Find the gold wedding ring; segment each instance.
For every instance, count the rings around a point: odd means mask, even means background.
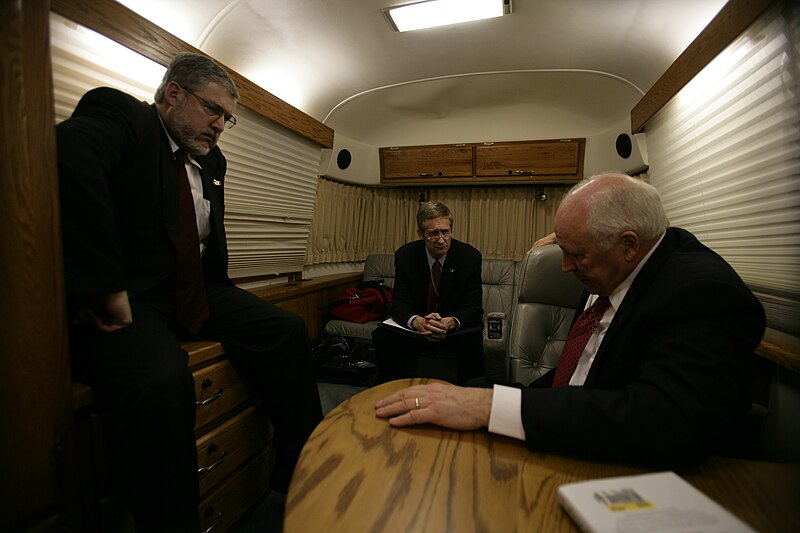
[[[420,407],[419,398],[417,397],[415,397],[415,409],[419,409]]]

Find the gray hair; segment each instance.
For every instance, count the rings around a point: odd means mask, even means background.
[[[424,223],[428,220],[441,217],[447,217],[452,229],[453,223],[453,216],[449,209],[445,204],[438,202],[426,202],[421,204],[417,212],[416,220],[417,222],[417,227],[420,232],[424,230]]]
[[[657,189],[644,181],[619,173],[607,173],[594,176],[580,182],[568,192],[567,198],[601,178],[612,178],[614,182],[588,194],[586,200],[589,208],[588,227],[597,245],[603,250],[608,250],[624,231],[633,231],[644,241],[655,241],[669,228],[669,221],[665,212]]]
[[[239,94],[233,81],[225,69],[206,56],[188,52],[178,54],[174,57],[155,93],[154,99],[157,104],[163,102],[166,88],[169,82],[174,81],[181,85],[184,89],[194,92],[202,90],[210,83],[214,82],[220,85],[238,102]]]

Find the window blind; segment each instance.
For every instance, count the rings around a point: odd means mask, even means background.
[[[798,67],[798,8],[790,2],[777,3],[702,71],[646,125],[651,183],[658,188],[672,225],[686,228],[727,260],[763,302],[771,327],[796,335],[800,334],[800,268],[800,118],[797,95]]]
[[[223,134],[218,143],[228,161],[225,192],[226,213],[225,222],[229,251],[229,275],[234,278],[302,271],[314,203],[322,148],[245,107],[239,106],[236,111],[237,125]],[[96,33],[51,12],[51,47],[56,121],[60,122],[68,118],[81,96],[90,89],[101,86],[117,88],[152,103],[154,92],[165,71],[164,67]]]

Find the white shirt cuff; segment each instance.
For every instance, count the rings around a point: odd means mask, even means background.
[[[525,440],[525,433],[521,416],[521,389],[499,385],[494,385],[493,390],[493,398],[488,430],[491,432],[514,438],[521,440]]]

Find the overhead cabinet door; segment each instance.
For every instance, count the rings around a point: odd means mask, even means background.
[[[440,145],[442,146],[381,148],[380,152],[383,178],[387,180],[406,180],[411,179],[416,181],[428,178],[473,177],[473,146],[457,145]]]
[[[572,139],[548,141],[487,143],[476,146],[476,177],[493,177],[514,179],[527,178],[534,180],[546,179],[561,180],[566,178],[575,179],[582,177],[583,147],[584,139]]]

